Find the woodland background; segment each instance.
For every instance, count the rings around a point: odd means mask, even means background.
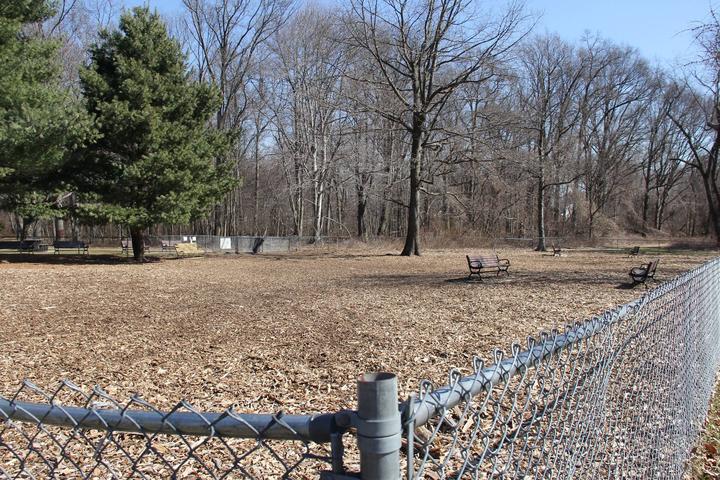
[[[630,234],[720,238],[720,197],[717,167],[720,133],[718,122],[718,23],[713,12],[694,31],[702,55],[671,72],[644,59],[636,49],[593,34],[573,44],[555,35],[534,32],[534,19],[520,3],[509,3],[501,10],[487,10],[481,2],[458,0],[353,0],[334,6],[287,0],[183,0],[184,10],[165,22],[187,56],[189,77],[218,87],[222,102],[212,121],[213,128],[233,132],[233,146],[227,158],[217,159],[230,165],[235,186],[202,217],[187,225],[155,225],[148,234],[185,233],[228,235],[407,237],[415,227],[420,235],[500,237],[539,237],[538,248],[545,248],[544,237],[592,238]],[[88,50],[98,39],[99,30],[115,28],[123,4],[116,0],[67,0],[57,3],[54,17],[27,27],[29,34],[61,41],[62,86],[79,96],[78,69],[88,62]],[[72,216],[73,192],[58,192],[52,201],[68,208],[65,218],[34,218],[6,209],[0,216],[4,236],[44,236],[81,235],[90,227],[96,235],[122,235],[122,225],[87,225]]]

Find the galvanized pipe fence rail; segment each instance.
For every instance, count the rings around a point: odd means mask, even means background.
[[[506,479],[567,478],[682,479],[708,409],[720,362],[720,259],[715,259],[650,291],[634,301],[581,322],[528,339],[526,346],[515,345],[507,352],[495,351],[489,366],[476,357],[470,373],[451,369],[447,384],[437,388],[427,380],[409,399],[398,399],[396,376],[388,373],[365,374],[357,380],[357,409],[312,415],[242,414],[231,408],[219,413],[201,412],[185,401],[164,412],[137,396],[122,404],[98,387],[88,391],[67,381],[48,392],[26,381],[14,395],[0,399],[0,476],[11,478],[257,478],[391,479],[500,478]]]

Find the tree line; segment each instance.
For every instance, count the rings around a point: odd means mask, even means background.
[[[143,233],[191,232],[220,235],[263,235],[405,237],[404,255],[420,254],[421,234],[537,237],[536,249],[545,250],[547,237],[594,237],[621,233],[714,236],[720,245],[720,194],[717,165],[720,148],[720,24],[714,13],[693,31],[699,56],[672,72],[648,61],[635,49],[589,33],[578,43],[533,31],[534,22],[521,3],[511,2],[498,11],[472,0],[351,0],[330,7],[287,0],[183,0],[183,11],[167,19],[145,7],[123,12],[114,0],[67,0],[53,6],[42,0],[20,0],[0,8],[0,208],[11,213],[9,227],[21,237],[39,228],[63,236],[63,221],[103,229],[125,226],[141,259]]]

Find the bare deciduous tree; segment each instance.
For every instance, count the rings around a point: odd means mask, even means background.
[[[689,75],[679,87],[676,96],[677,102],[682,102],[683,107],[678,114],[671,110],[670,116],[686,141],[689,153],[684,160],[686,164],[695,169],[700,175],[704,189],[711,223],[717,243],[720,247],[720,74],[720,20],[715,11],[711,11],[711,20],[695,29],[695,39],[701,51],[700,58]]]
[[[216,115],[216,128],[223,130],[239,131],[245,116],[247,105],[247,84],[259,51],[262,47],[287,19],[291,10],[292,0],[182,0],[187,11],[186,28],[191,36],[192,42],[188,46],[193,62],[197,67],[200,80],[209,81],[219,87],[222,97],[222,104]],[[215,235],[223,234],[223,205],[215,206],[213,231]],[[228,159],[218,159],[219,163]]]
[[[484,23],[477,20],[477,12],[472,11],[473,2],[466,0],[425,0],[414,2],[403,0],[351,0],[346,22],[351,44],[364,52],[377,66],[377,75],[367,82],[376,87],[386,88],[394,94],[396,104],[376,109],[377,113],[403,127],[409,132],[411,139],[409,166],[409,196],[406,240],[401,255],[419,255],[419,196],[422,180],[422,153],[436,127],[446,104],[461,84],[485,82],[494,75],[493,66],[499,57],[506,53],[515,43],[519,26],[523,19],[521,5],[514,4],[497,20]]]
[[[529,148],[534,157],[527,171],[536,180],[537,226],[538,243],[535,250],[546,251],[545,211],[546,193],[548,189],[572,183],[577,177],[574,172],[568,172],[565,167],[571,148],[568,138],[576,127],[579,116],[578,99],[579,86],[584,72],[583,64],[573,48],[555,36],[535,37],[523,46],[520,53],[520,63],[518,89],[519,107],[523,121],[523,129],[529,132]]]

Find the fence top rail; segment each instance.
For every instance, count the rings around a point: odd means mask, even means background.
[[[231,407],[222,412],[201,412],[185,401],[180,402],[172,410],[165,412],[158,410],[142,399],[134,396],[125,408],[118,404],[96,386],[92,395],[85,397],[95,399],[83,407],[63,405],[50,396],[47,403],[39,403],[19,401],[15,398],[0,397],[0,419],[81,429],[95,429],[148,434],[171,434],[256,439],[310,441],[317,443],[329,443],[332,434],[336,429],[334,414],[299,415],[269,414],[240,414]],[[76,393],[84,394],[73,383],[64,381],[59,389],[67,388]],[[28,389],[36,393],[43,391],[26,380],[21,389]]]
[[[411,397],[405,409],[407,417],[406,423],[419,427],[456,406],[483,392],[487,392],[497,385],[508,381],[511,377],[537,365],[542,360],[564,349],[569,348],[585,339],[589,338],[609,326],[638,313],[644,306],[694,278],[713,266],[720,264],[720,256],[647,292],[637,299],[580,322],[566,326],[563,332],[556,330],[541,333],[539,338],[528,337],[526,351],[517,342],[511,346],[510,356],[497,348],[494,352],[494,363],[486,368],[480,357],[475,357],[473,363],[474,373],[463,377],[457,369],[450,370],[448,385],[434,389],[433,383],[428,380],[421,381],[418,394]]]

